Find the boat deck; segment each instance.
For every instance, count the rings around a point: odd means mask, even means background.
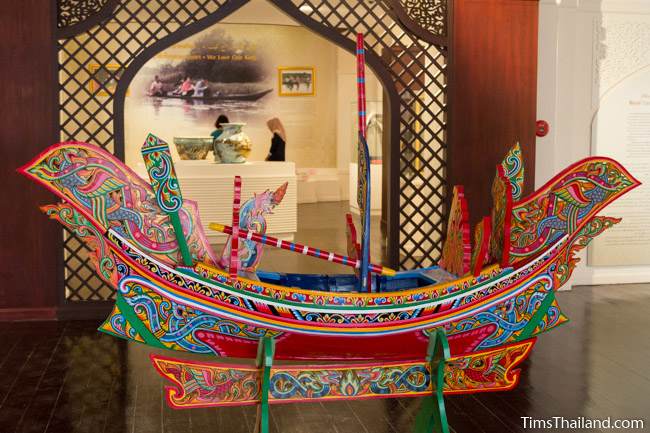
[[[345,293],[358,292],[358,278],[353,274],[307,274],[270,272],[258,270],[254,276],[246,275],[247,277],[256,279],[263,282],[287,287],[328,292],[340,292]],[[399,272],[393,277],[372,275],[372,282],[373,292],[380,293],[385,293],[413,289],[433,285],[458,279],[458,277],[438,267],[434,267],[416,271]]]

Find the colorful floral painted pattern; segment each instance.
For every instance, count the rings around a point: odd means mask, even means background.
[[[389,305],[398,305],[437,299],[466,290],[471,287],[494,278],[504,273],[503,269],[496,267],[491,267],[477,277],[470,277],[458,279],[446,278],[441,283],[413,290],[398,292],[388,292],[384,294],[370,296],[356,293],[337,293],[308,290],[304,290],[266,284],[241,278],[234,284],[236,288],[281,302],[289,302],[293,304],[298,304],[323,306],[328,305],[340,307],[346,306],[351,307],[375,307]],[[225,272],[215,268],[199,264],[196,268],[200,276],[216,283],[224,284],[228,283]],[[435,273],[434,278],[439,277],[441,273]],[[445,272],[446,276],[451,275]]]
[[[22,173],[42,184],[71,205],[92,224],[103,232],[111,229],[128,239],[141,250],[164,263],[173,265],[180,262],[180,254],[172,225],[169,218],[158,205],[150,185],[139,177],[115,157],[97,146],[75,142],[66,142],[52,146],[21,169]],[[184,206],[178,210],[191,253],[196,261],[215,264],[214,255],[203,233],[196,204],[186,200]]]
[[[521,148],[519,143],[516,143],[508,152],[501,164],[503,168],[505,176],[509,179],[511,186],[513,201],[517,201],[522,197],[524,182],[524,166]]]
[[[491,191],[493,202],[491,217],[492,225],[492,235],[490,239],[490,259],[503,266],[507,266],[509,262],[511,224],[512,214],[512,187],[509,179],[505,176],[503,167],[499,165],[493,182]]]
[[[470,270],[471,250],[469,220],[469,214],[466,200],[464,194],[464,188],[459,185],[455,185],[453,191],[453,195],[447,227],[447,232],[445,241],[443,245],[442,257],[439,264],[446,270],[451,273],[460,276],[464,275]]]
[[[117,283],[118,277],[115,267],[115,260],[114,256],[107,245],[102,233],[72,206],[67,203],[61,203],[54,205],[46,205],[41,207],[42,211],[51,218],[58,221],[74,234],[79,237],[91,250],[89,256],[99,276],[106,282],[114,287]]]
[[[358,365],[280,366],[271,368],[269,402],[276,403],[333,400],[351,398],[411,397],[427,395],[432,393],[430,365],[422,361],[409,362],[388,362]],[[158,372],[174,385],[166,388],[168,403],[175,408],[215,407],[236,404],[256,404],[260,399],[260,371],[254,367],[224,363],[186,361],[153,355],[152,360]],[[500,348],[463,356],[452,357],[447,361],[444,371],[444,393],[451,394],[512,389],[518,381],[520,372],[515,367],[527,357],[535,341],[529,340]]]
[[[546,257],[519,270],[506,275],[491,284],[486,284],[464,296],[461,291],[446,302],[431,304],[424,303],[427,299],[414,298],[411,302],[416,303],[409,308],[408,304],[400,312],[392,312],[390,306],[405,304],[400,301],[389,302],[386,297],[352,297],[358,299],[375,300],[372,306],[380,309],[374,312],[356,312],[358,305],[346,305],[344,296],[336,299],[337,294],[326,292],[310,291],[312,303],[305,299],[288,300],[279,296],[273,297],[260,296],[259,292],[252,290],[239,280],[232,286],[227,286],[227,281],[221,282],[214,281],[210,284],[197,279],[193,279],[159,265],[149,258],[129,249],[123,241],[120,245],[123,253],[130,255],[130,259],[157,277],[161,281],[166,281],[178,288],[185,289],[187,294],[198,293],[220,303],[289,319],[320,323],[340,324],[345,323],[383,323],[410,319],[434,314],[442,309],[458,308],[477,301],[509,287],[537,270],[547,259]],[[268,304],[274,303],[282,304],[282,308],[277,308],[273,313]],[[325,307],[324,311],[310,311],[309,305]],[[125,284],[125,278],[130,277],[131,272],[127,269],[119,284]],[[252,298],[243,294],[257,295],[254,308]],[[119,238],[109,235],[112,241],[120,243]],[[325,299],[333,299],[335,302],[325,303]],[[258,282],[254,283],[261,288],[265,286]],[[282,292],[278,286],[275,293]],[[485,278],[482,282],[487,282],[490,278]],[[151,282],[142,284],[153,286]],[[475,285],[468,284],[467,289]],[[399,292],[390,294],[397,296]],[[351,312],[346,313],[345,307]],[[469,277],[468,282],[473,280]]]
[[[166,142],[152,134],[148,134],[141,151],[143,159],[149,175],[158,206],[166,213],[176,212],[181,208],[183,201],[179,182],[175,172],[168,144]]]
[[[480,339],[483,349],[515,340],[539,306],[539,302],[551,287],[534,283],[540,279],[552,282],[552,278],[544,273],[530,281],[531,276],[544,269],[565,245],[561,244],[539,260],[465,294],[461,293],[441,303],[418,304],[395,311],[389,309],[374,311],[362,310],[338,311],[332,305],[319,311],[298,305],[282,306],[270,299],[255,301],[243,292],[232,287],[212,285],[171,270],[129,250],[123,242],[119,247],[118,270],[120,274],[119,293],[137,314],[137,320],[146,326],[147,331],[167,348],[207,354],[211,349],[210,344],[195,338],[198,331],[202,330],[253,340],[262,336],[293,332],[304,334],[327,332],[333,335],[357,335],[358,329],[338,326],[350,324],[374,325],[374,328],[362,328],[363,333],[383,334],[405,332],[399,329],[400,322],[409,321],[409,327],[444,326],[450,336],[490,325],[494,327],[494,331]],[[471,315],[461,321],[454,320],[451,312],[468,307],[472,309]],[[499,295],[499,301],[484,305],[494,295]],[[247,312],[254,315],[244,319],[240,312]],[[110,235],[112,241],[120,241],[115,235]],[[547,330],[557,323],[550,321]],[[416,319],[421,325],[414,324],[411,319]],[[123,257],[131,265],[121,262]],[[245,326],[240,319],[250,323]]]
[[[483,349],[492,348],[518,339],[538,310],[547,296],[552,295],[554,287],[553,276],[546,274],[542,274],[525,285],[523,290],[516,295],[485,310],[478,311],[470,317],[458,320],[453,320],[443,325],[443,328],[450,339],[455,335],[481,328],[490,330],[487,336],[482,339],[476,349]],[[567,321],[566,317],[562,314],[556,302],[553,302],[543,316],[546,318],[543,326],[537,326],[537,334],[545,332]]]
[[[562,286],[568,280],[580,259],[576,257],[576,253],[588,246],[591,240],[603,232],[607,229],[620,222],[621,218],[604,217],[596,216],[591,219],[579,232],[572,240],[568,246],[559,256],[556,260],[556,268],[554,273],[555,283],[558,287]]]
[[[121,338],[138,342],[143,343],[145,342],[132,325],[128,321],[122,313],[117,305],[115,305],[109,317],[98,329],[102,332]]]
[[[152,289],[152,284],[148,279],[135,275],[128,276],[127,266],[118,259],[117,267],[121,277],[118,287],[118,293],[135,314],[139,322],[146,328],[147,332],[154,336],[161,346],[173,350],[197,353],[214,353],[213,348],[197,337],[197,333],[202,330],[210,330],[224,335],[246,340],[256,341],[265,336],[279,336],[280,332],[243,324],[230,320],[212,315],[162,296]],[[113,311],[100,330],[112,333],[116,333],[125,338],[133,338],[114,329],[115,315],[122,315],[122,311]],[[202,293],[197,287],[196,293]]]
[[[480,275],[482,269],[489,262],[489,249],[492,227],[490,217],[484,217],[476,226],[474,232],[474,237],[472,254],[471,259],[471,271],[474,276]]]
[[[600,210],[623,194],[641,184],[618,163],[607,158],[594,157],[578,162],[549,182],[536,193],[515,205],[512,211],[512,227],[510,239],[510,263],[512,264],[535,257],[565,235],[575,236]]]

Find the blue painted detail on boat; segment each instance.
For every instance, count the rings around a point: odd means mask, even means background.
[[[358,278],[353,274],[337,274],[333,275],[319,274],[310,274],[282,273],[257,270],[257,276],[260,281],[268,283],[290,287],[328,292],[354,292],[358,291]],[[435,284],[435,280],[432,279],[415,271],[397,273],[394,277],[372,275],[373,282],[373,287],[377,287],[377,292],[383,292],[398,291],[417,288]]]

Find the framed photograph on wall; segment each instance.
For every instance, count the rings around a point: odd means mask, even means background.
[[[99,96],[109,96],[109,94],[113,94],[117,86],[120,73],[115,73],[120,70],[120,66],[117,64],[113,64],[101,65],[93,63],[88,65],[89,72],[91,79],[89,82],[88,87],[90,92],[95,93]],[[127,90],[126,96],[129,96],[129,88]]]
[[[315,93],[315,72],[313,67],[280,67],[278,70],[278,88],[280,96],[313,96]]]

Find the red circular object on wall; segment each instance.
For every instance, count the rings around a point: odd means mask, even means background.
[[[542,120],[538,120],[536,123],[536,136],[539,137],[543,137],[547,135],[549,131],[549,125],[547,121]]]

